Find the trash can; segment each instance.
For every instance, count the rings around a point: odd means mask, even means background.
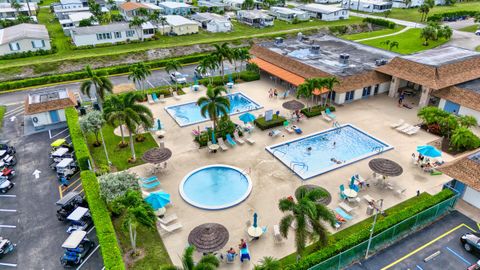
[[[366,213],[368,215],[372,215],[374,211],[374,208],[373,207],[369,205],[367,208]]]

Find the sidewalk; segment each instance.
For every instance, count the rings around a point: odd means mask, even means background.
[[[394,36],[402,33],[412,28],[410,27],[405,27],[405,28],[399,31],[389,34],[387,34],[379,36],[371,37],[362,39],[354,40],[355,42],[359,42],[364,41],[376,39],[385,37]]]

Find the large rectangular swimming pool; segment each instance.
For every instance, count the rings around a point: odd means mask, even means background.
[[[266,147],[266,150],[278,159],[286,166],[304,180],[339,168],[363,159],[394,148],[388,144],[377,139],[350,124],[346,124],[341,126],[333,128],[279,144]]]
[[[182,104],[179,105],[169,106],[165,108],[168,113],[181,127],[199,123],[210,120],[202,116],[200,112],[200,107],[196,105],[196,102],[190,102]],[[229,115],[233,115],[262,108],[262,106],[255,102],[244,94],[239,92],[226,95],[230,100],[230,111]]]

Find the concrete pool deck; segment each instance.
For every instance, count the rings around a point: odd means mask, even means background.
[[[388,208],[415,195],[418,190],[434,194],[441,190],[443,184],[450,179],[445,176],[430,176],[412,164],[411,157],[417,146],[426,144],[438,138],[421,130],[415,135],[410,136],[402,134],[391,128],[390,124],[402,119],[411,124],[415,124],[420,122],[416,115],[418,108],[409,109],[397,107],[397,100],[383,94],[337,107],[336,115],[340,124],[351,123],[379,139],[388,142],[394,149],[341,168],[304,181],[294,174],[284,165],[265,150],[266,146],[280,143],[299,136],[282,131],[284,136],[269,137],[266,132],[256,128],[252,135],[256,142],[254,145],[239,145],[226,151],[210,154],[206,148],[200,149],[193,140],[192,129],[198,129],[196,125],[181,128],[165,111],[164,107],[196,100],[206,92],[189,92],[178,100],[167,98],[165,103],[149,105],[155,117],[159,117],[165,127],[166,134],[163,140],[173,153],[166,170],[158,175],[161,184],[160,188],[172,195],[173,205],[167,209],[167,214],[175,213],[183,227],[180,231],[161,236],[174,265],[180,265],[180,257],[187,244],[188,235],[194,227],[207,222],[214,222],[222,224],[229,230],[230,236],[229,241],[221,252],[225,252],[230,246],[236,248],[241,238],[247,238],[246,227],[247,221],[251,221],[254,211],[258,214],[260,226],[268,226],[268,232],[258,240],[249,243],[252,261],[241,264],[238,259],[232,264],[221,263],[221,269],[252,269],[254,265],[265,256],[282,257],[295,251],[293,229],[282,244],[274,244],[273,226],[279,222],[283,215],[277,205],[280,198],[293,195],[296,188],[304,184],[314,184],[319,185],[331,192],[332,200],[328,208],[335,209],[339,202],[339,184],[347,185],[351,175],[359,174],[366,178],[372,176],[367,162],[376,157],[390,158],[400,164],[405,171],[401,176],[389,179],[394,186],[394,190],[383,189],[373,185],[359,193],[359,198],[366,194],[377,199],[384,198],[384,206]],[[218,163],[230,165],[250,171],[253,187],[251,194],[245,201],[231,208],[215,211],[203,210],[192,206],[183,200],[179,193],[179,184],[188,173],[200,167]],[[268,89],[276,86],[266,78],[258,81],[235,85],[234,91],[240,90],[265,108],[251,112],[256,116],[268,109],[279,110],[284,115],[289,113],[281,107],[285,99],[268,99]],[[332,124],[325,121],[320,116],[305,120],[299,123],[305,135],[330,128]],[[363,200],[353,212],[354,219],[345,225],[349,226],[366,218],[366,204]],[[146,164],[129,169],[141,176],[147,176],[151,165]],[[407,189],[403,195],[395,195],[395,189]],[[198,124],[201,130],[212,122]],[[448,162],[452,157],[444,153],[443,159]],[[238,115],[234,115],[231,119],[239,124]],[[197,259],[201,256],[197,253]]]

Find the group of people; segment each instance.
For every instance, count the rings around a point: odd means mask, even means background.
[[[432,164],[431,160],[427,157],[426,157],[419,153],[418,157],[414,154],[416,153],[412,153],[412,160],[415,165],[419,165],[422,170],[429,173],[435,172],[434,167],[435,169],[435,166],[441,165],[443,162],[436,161]]]
[[[273,97],[277,98],[278,96],[278,90],[275,88],[272,89],[271,87],[268,92],[269,94],[269,98],[273,98]]]
[[[240,261],[242,262],[245,260],[250,260],[250,256],[247,243],[246,243],[244,239],[241,239],[239,246],[238,244],[240,256]],[[238,254],[236,251],[233,247],[229,247],[231,248],[227,251],[226,257],[227,255],[227,261],[229,262],[233,262]]]

